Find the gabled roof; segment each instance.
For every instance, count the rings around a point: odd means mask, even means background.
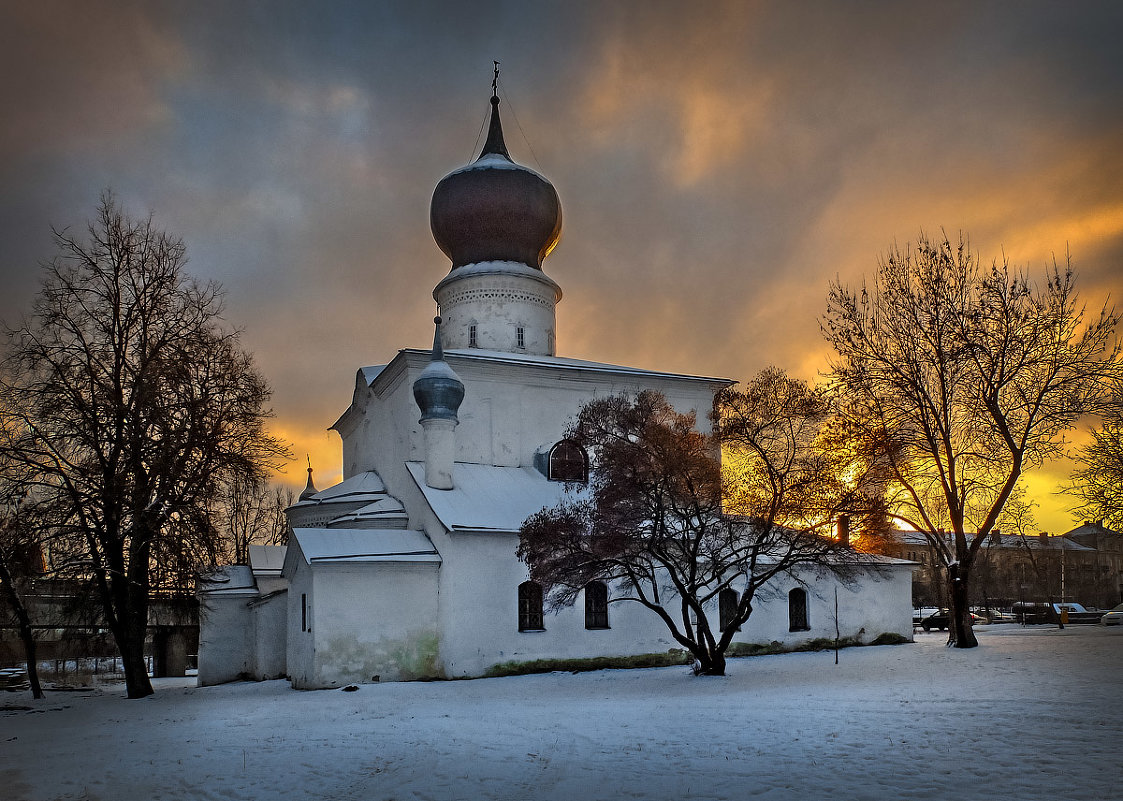
[[[241,565],[227,565],[210,574],[199,577],[198,588],[198,594],[217,595],[242,595],[253,596],[258,592],[252,570],[249,566]]]
[[[386,495],[376,501],[351,512],[332,519],[327,523],[327,527],[338,528],[364,528],[400,523],[400,527],[404,527],[408,515],[401,502],[392,496]]]
[[[718,383],[723,385],[736,383],[730,379],[667,372],[554,356],[503,352],[478,349],[452,349],[443,351],[446,357],[469,362],[504,364],[523,366],[538,366],[567,371],[587,371],[648,378],[660,378]],[[399,353],[410,353],[414,352],[427,355],[428,351],[416,351],[412,349],[405,349]]]
[[[1034,534],[1022,536],[1017,534],[1002,534],[998,539],[989,538],[983,548],[1026,548],[1033,550],[1093,551],[1096,550],[1068,539],[1068,535],[1043,537]],[[925,546],[929,544],[924,533],[913,530],[908,530],[895,533],[901,543],[908,545]],[[949,544],[953,542],[953,536],[949,533],[945,535]],[[974,534],[968,534],[968,540],[974,537]]]
[[[395,529],[345,529],[295,528],[293,535],[305,560],[309,563],[397,562],[440,562],[441,558],[432,543],[422,531]]]
[[[1110,529],[1103,525],[1103,521],[1093,522],[1085,521],[1082,525],[1069,531],[1064,534],[1065,537],[1083,537],[1094,536],[1123,537],[1123,533]]]
[[[280,576],[283,567],[286,551],[286,546],[267,546],[250,544],[249,549],[249,561],[254,576],[262,576],[267,575]]]
[[[435,514],[448,531],[505,532],[516,533],[526,518],[544,508],[553,506],[567,496],[565,483],[548,480],[536,469],[524,467],[502,467],[469,463],[454,463],[452,472],[454,488],[450,490],[434,489],[426,485],[424,463],[407,461],[406,466]],[[575,499],[583,496],[582,489],[568,495]]]

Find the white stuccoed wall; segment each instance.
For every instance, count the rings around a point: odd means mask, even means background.
[[[256,595],[256,591],[250,590],[240,593],[213,593],[200,595],[200,636],[198,652],[198,686],[214,685],[252,676],[254,669],[253,645],[254,641],[252,612],[248,604]]]
[[[438,674],[437,587],[438,564],[412,564],[400,562],[357,562],[353,564],[315,564],[313,571],[317,602],[320,610],[316,615],[314,673],[308,683],[296,687],[332,687],[357,682],[406,680],[431,677]]]
[[[433,291],[442,317],[442,344],[447,349],[464,349],[472,347],[488,350],[545,355],[555,354],[556,303],[561,293],[557,285],[540,270],[512,262],[488,262],[456,268]],[[470,343],[470,325],[476,325],[477,339],[475,346]],[[524,329],[523,347],[517,345],[517,327]]]
[[[286,592],[280,592],[255,602],[251,607],[255,642],[253,669],[253,677],[259,680],[282,678],[287,675],[287,619],[288,605]]]
[[[284,574],[289,580],[289,585],[285,598],[287,608],[286,635],[286,671],[295,688],[315,687],[314,657],[315,649],[314,636],[317,627],[315,614],[317,605],[313,589],[312,572],[304,557],[295,538],[290,538],[285,563]],[[302,630],[301,603],[302,595],[306,596],[308,609],[307,620],[309,630]]]

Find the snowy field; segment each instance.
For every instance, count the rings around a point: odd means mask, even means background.
[[[159,680],[155,697],[128,702],[119,686],[94,692],[54,693],[35,703],[27,692],[0,694],[0,797],[6,801],[48,799],[147,800],[166,799],[553,799],[569,801],[600,799],[989,799],[1068,801],[1123,799],[1123,698],[1118,677],[1123,660],[1123,627],[1071,626],[1067,628],[1003,626],[979,627],[980,649],[947,650],[942,633],[918,634],[916,644],[843,650],[837,667],[830,652],[734,659],[725,678],[695,678],[684,668],[546,675],[453,682],[365,685],[357,691],[293,691],[282,681],[195,688],[183,679]]]

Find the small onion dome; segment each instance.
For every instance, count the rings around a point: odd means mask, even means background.
[[[441,318],[436,316],[434,342],[431,361],[425,368],[413,385],[414,398],[422,414],[419,422],[436,419],[450,420],[458,423],[457,412],[465,394],[465,386],[458,376],[443,358],[443,351],[441,343]]]
[[[505,146],[498,108],[500,99],[493,94],[489,133],[479,157],[472,163],[449,174],[438,183],[431,200],[431,228],[437,244],[452,261],[453,269],[470,264],[493,261],[514,261],[540,269],[542,261],[559,241],[562,221],[560,200],[552,184],[539,174],[512,161]]]

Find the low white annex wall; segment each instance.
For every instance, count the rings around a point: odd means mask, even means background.
[[[286,664],[287,618],[288,611],[286,593],[280,592],[266,597],[252,605],[255,641],[253,674],[255,679],[264,680],[282,678],[287,675]]]
[[[247,604],[257,594],[253,592],[241,593],[213,593],[200,595],[200,635],[198,651],[198,686],[205,686],[223,683],[249,677],[253,670],[253,625],[252,614]]]
[[[311,682],[302,686],[331,687],[356,682],[407,680],[441,676],[437,619],[437,589],[438,563],[411,563],[390,561],[315,565],[312,570],[316,604],[314,672]]]

